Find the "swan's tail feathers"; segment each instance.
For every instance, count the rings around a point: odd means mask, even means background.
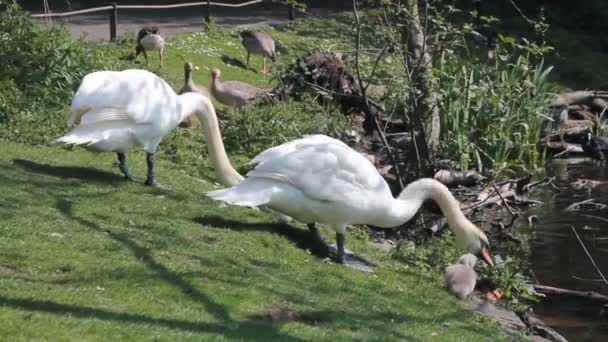
[[[101,140],[99,133],[94,126],[90,125],[79,125],[67,134],[62,137],[57,139],[52,142],[53,144],[62,143],[74,145],[93,144]]]
[[[130,122],[120,121],[110,121],[106,122],[102,122],[93,124],[81,124],[77,126],[64,136],[53,141],[52,144],[61,143],[76,145],[91,145],[99,142],[108,139],[111,134],[117,130],[128,129]]]
[[[261,182],[249,182],[246,180],[230,188],[228,188],[209,192],[205,194],[212,199],[225,202],[229,204],[241,206],[254,207],[265,205],[270,201],[274,189]]]

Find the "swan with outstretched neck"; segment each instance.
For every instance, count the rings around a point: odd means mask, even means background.
[[[344,233],[349,224],[367,224],[387,228],[396,227],[410,220],[427,199],[435,200],[446,217],[460,247],[466,251],[480,256],[486,263],[493,264],[488,250],[489,244],[486,234],[466,218],[460,209],[459,203],[445,186],[434,179],[424,178],[413,182],[406,187],[397,198],[393,197],[387,183],[369,160],[340,141],[323,135],[311,135],[265,150],[251,161],[257,166],[247,174],[247,178],[230,188],[209,192],[208,197],[234,205],[255,207],[263,206],[307,224],[310,230],[319,236],[315,223],[329,224],[336,233],[337,251],[336,260],[344,264]],[[211,128],[214,133],[208,142],[210,150],[220,146],[221,140],[219,132]],[[223,170],[234,170],[231,165],[215,165]],[[220,163],[228,162],[228,157],[219,159]],[[221,150],[215,154],[224,154]]]

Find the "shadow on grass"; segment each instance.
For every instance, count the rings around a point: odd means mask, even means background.
[[[266,330],[261,330],[262,323],[251,321],[238,322],[240,321],[213,323],[166,319],[164,318],[155,318],[139,314],[116,312],[108,310],[75,305],[57,303],[52,301],[15,298],[0,295],[0,305],[16,309],[51,313],[86,319],[97,319],[115,321],[121,323],[129,323],[146,324],[188,331],[199,332],[214,333],[237,338],[241,338],[244,336],[256,336],[253,338],[248,338],[248,340],[261,340],[278,339],[286,341],[305,341],[299,338],[284,335],[277,331],[275,326],[265,325]]]
[[[71,166],[55,166],[22,159],[13,159],[13,163],[22,169],[28,172],[43,174],[66,179],[71,178],[79,179],[85,181],[116,184],[125,182],[124,178],[119,174],[91,168]]]
[[[150,249],[141,246],[124,234],[108,229],[103,229],[96,223],[74,215],[72,208],[72,203],[63,199],[57,199],[56,208],[66,217],[83,225],[94,231],[105,233],[113,239],[130,250],[136,259],[142,261],[147,267],[153,271],[162,279],[205,307],[206,311],[213,315],[220,322],[212,324],[174,320],[158,319],[136,314],[120,313],[97,309],[55,303],[47,301],[34,301],[18,299],[4,298],[0,297],[0,303],[22,307],[27,307],[31,310],[47,311],[68,314],[79,317],[91,317],[121,321],[156,324],[179,329],[226,334],[230,336],[241,336],[245,334],[253,334],[257,331],[251,323],[242,323],[232,320],[226,308],[222,305],[214,301],[207,295],[191,284],[177,273],[158,262],[152,257]],[[289,337],[275,330],[279,327],[272,326],[270,331],[260,332],[267,337],[299,341],[300,339]],[[235,325],[240,326],[235,330],[226,329],[226,325]]]
[[[258,72],[252,68],[248,68],[244,62],[239,59],[230,56],[222,53],[221,58],[222,62],[228,65],[229,65],[241,68],[245,70],[250,70],[256,72]]]
[[[309,250],[314,255],[322,259],[330,256],[326,246],[319,244],[314,235],[307,230],[300,229],[281,223],[257,223],[243,222],[229,219],[216,215],[208,215],[194,218],[194,222],[203,225],[212,226],[218,228],[228,228],[237,231],[256,231],[276,233],[285,237],[297,245],[297,247],[304,250]]]

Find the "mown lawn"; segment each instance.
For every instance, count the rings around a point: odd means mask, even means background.
[[[468,341],[497,340],[500,335],[495,324],[461,309],[461,304],[443,291],[440,276],[409,267],[366,245],[364,236],[354,229],[347,237],[347,246],[379,263],[375,274],[359,272],[324,261],[315,252],[304,226],[272,223],[270,215],[249,209],[222,206],[204,197],[202,193],[217,186],[188,175],[189,171],[161,161],[158,168],[158,180],[173,185],[173,190],[164,191],[122,181],[111,154],[94,154],[79,148],[73,150],[57,147],[32,147],[3,141],[0,147],[0,311],[0,335],[3,339],[90,340],[132,339],[137,340],[334,340],[433,340]],[[141,176],[146,172],[142,153],[130,153],[129,157],[134,174]]]

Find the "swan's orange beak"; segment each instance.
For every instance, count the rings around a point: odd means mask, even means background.
[[[491,257],[487,248],[486,247],[482,247],[480,251],[480,254],[482,258],[485,262],[491,266],[494,266],[493,261]]]

